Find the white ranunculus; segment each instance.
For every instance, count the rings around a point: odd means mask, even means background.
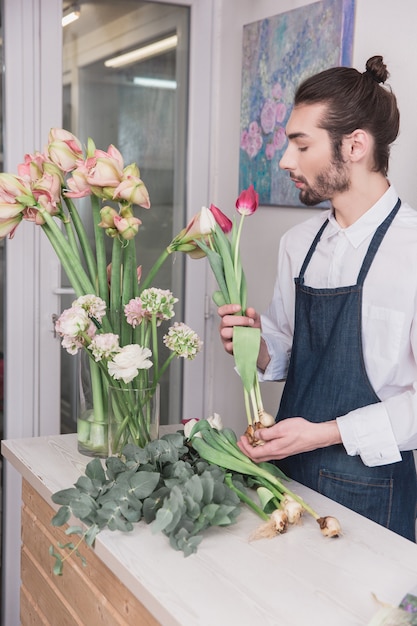
[[[142,347],[136,344],[131,344],[126,346],[125,346],[114,356],[112,360],[108,362],[108,370],[111,376],[117,380],[122,379],[125,383],[129,383],[137,376],[140,369],[147,369],[151,367],[152,363],[149,359],[152,355],[151,350]]]

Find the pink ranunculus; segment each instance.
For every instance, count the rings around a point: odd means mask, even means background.
[[[275,148],[274,144],[269,142],[266,146],[265,149],[265,155],[267,159],[267,160],[271,160],[274,156],[275,152]]]
[[[267,99],[264,103],[261,111],[260,120],[262,129],[265,134],[269,134],[274,130],[276,115],[276,104],[272,99]]]
[[[123,200],[133,204],[136,204],[144,208],[149,209],[151,205],[148,191],[143,181],[139,178],[130,175],[124,178],[114,191],[113,199],[117,201]]]
[[[248,189],[242,191],[236,201],[236,208],[238,212],[242,215],[251,215],[255,212],[258,207],[259,203],[259,194],[255,190],[253,184],[251,184]]]
[[[227,234],[232,230],[233,224],[231,220],[217,207],[211,203],[209,209],[213,214],[216,221],[224,233]]]
[[[139,227],[142,223],[141,220],[133,216],[129,216],[124,218],[119,215],[114,215],[114,225],[122,239],[126,240],[130,240],[134,238],[139,231]]]
[[[63,129],[54,128],[49,132],[48,144],[46,148],[46,153],[51,161],[59,167],[65,172],[70,172],[76,167],[76,163],[83,155],[82,146],[79,140],[71,133]]]
[[[127,322],[134,328],[140,324],[143,319],[143,315],[142,302],[140,298],[141,297],[137,297],[132,299],[125,305],[124,310]]]
[[[281,126],[279,127],[278,127],[274,134],[274,137],[273,142],[276,150],[278,150],[282,149],[285,144],[286,140],[286,138],[285,129]]]
[[[287,107],[284,102],[283,104],[282,102],[276,105],[276,122],[281,123],[282,123],[285,117],[287,111]]]

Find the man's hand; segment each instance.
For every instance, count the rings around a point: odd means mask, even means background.
[[[256,462],[284,459],[289,456],[340,443],[342,442],[336,420],[319,423],[313,423],[301,417],[284,419],[271,427],[257,430],[256,437],[266,443],[253,447],[244,434],[238,442],[239,448],[249,457]]]
[[[227,353],[233,354],[233,326],[248,326],[256,328],[260,328],[261,327],[259,314],[252,308],[248,308],[246,311],[246,315],[236,315],[241,309],[240,305],[229,304],[218,307],[218,313],[221,318],[220,328],[219,326],[221,340]]]

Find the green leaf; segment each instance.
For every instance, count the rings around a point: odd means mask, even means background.
[[[52,518],[51,522],[53,526],[61,526],[65,524],[70,519],[71,515],[71,511],[69,507],[70,506],[64,506],[60,507],[60,508],[56,514]]]
[[[243,326],[235,326],[233,330],[233,350],[236,367],[246,391],[250,393],[254,386],[255,377],[257,374],[257,361],[259,352],[261,336],[260,329]]]
[[[65,489],[52,494],[51,499],[55,504],[68,505],[73,499],[77,498],[80,494],[79,490],[74,487]]]
[[[109,479],[113,480],[122,472],[126,471],[127,467],[125,463],[118,457],[112,456],[106,459],[107,474]]]
[[[71,502],[70,507],[72,512],[74,516],[81,520],[83,520],[89,516],[90,514],[94,512],[97,506],[94,499],[86,494],[81,494],[78,499]]]
[[[174,514],[171,510],[164,507],[157,511],[155,520],[152,525],[152,532],[154,533],[162,531],[172,522]]]
[[[86,476],[93,481],[97,481],[100,485],[104,483],[106,479],[105,473],[101,462],[99,458],[95,458],[87,464],[85,471]]]
[[[154,491],[158,484],[160,478],[160,474],[156,472],[137,472],[129,481],[131,489],[130,491],[134,494],[136,498],[143,499],[147,497]]]
[[[212,298],[214,302],[218,307],[222,306],[227,303],[223,294],[220,290],[216,290],[218,291],[214,291],[212,295]]]
[[[192,499],[196,502],[201,502],[203,498],[203,486],[201,478],[197,475],[193,475],[187,482],[185,485],[185,489],[186,493],[190,495]]]
[[[256,490],[258,495],[262,509],[266,510],[265,509],[267,504],[274,498],[274,494],[268,489],[265,487],[260,487]]]

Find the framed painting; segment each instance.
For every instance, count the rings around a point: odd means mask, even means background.
[[[276,206],[305,206],[300,203],[297,190],[291,182],[287,173],[279,169],[279,163],[286,146],[285,126],[291,112],[293,97],[297,86],[307,77],[330,67],[341,65],[350,66],[352,61],[354,6],[355,0],[322,0],[287,12],[246,25],[243,30],[242,90],[241,100],[240,133],[239,190],[253,184],[259,195],[260,204]]]

